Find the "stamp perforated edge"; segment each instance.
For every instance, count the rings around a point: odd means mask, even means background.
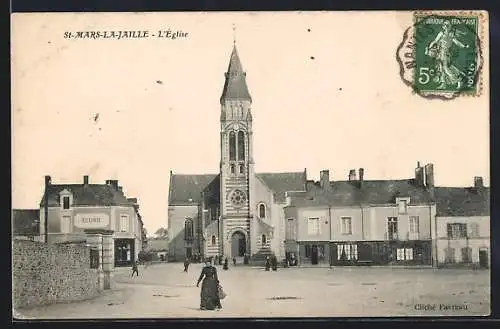
[[[476,16],[478,17],[478,34],[477,36],[479,49],[478,50],[478,55],[480,62],[477,72],[476,91],[472,93],[466,93],[458,92],[454,93],[433,91],[429,92],[416,92],[414,89],[413,93],[419,94],[423,97],[442,97],[450,99],[458,97],[479,97],[482,95],[483,85],[483,79],[484,59],[483,55],[485,42],[484,40],[485,30],[485,24],[488,24],[488,14],[486,11],[468,10],[463,10],[459,11],[449,10],[438,11],[432,10],[427,11],[423,10],[413,11],[413,17],[412,22],[414,27],[417,22],[417,17],[422,16],[461,16],[465,17]],[[415,43],[415,31],[413,31],[413,35],[411,37]],[[414,79],[415,70],[412,73],[412,82]],[[416,59],[416,48],[413,52]]]

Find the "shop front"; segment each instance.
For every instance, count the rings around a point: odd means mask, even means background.
[[[330,252],[328,245],[328,242],[321,241],[313,242],[299,242],[299,263],[303,265],[308,265],[306,264],[315,265],[325,265],[329,264]]]
[[[330,265],[335,266],[364,265],[431,265],[431,241],[359,241],[357,242],[331,242],[330,247],[331,252]]]
[[[133,261],[137,259],[135,247],[135,240],[133,239],[119,238],[114,239],[115,261],[115,267],[131,266]]]

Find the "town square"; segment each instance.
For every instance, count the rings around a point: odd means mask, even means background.
[[[225,272],[221,266],[217,266],[221,283],[228,295],[222,302],[223,308],[217,311],[199,311],[199,290],[195,285],[201,268],[201,264],[192,264],[188,273],[183,273],[181,263],[150,265],[147,269],[139,268],[139,276],[131,277],[130,268],[118,269],[115,274],[115,287],[101,296],[90,300],[66,304],[59,304],[19,310],[17,315],[24,319],[116,318],[150,318],[275,317],[374,317],[393,316],[397,317],[412,316],[486,316],[490,311],[489,276],[488,271],[438,270],[427,268],[415,269],[363,268],[280,268],[275,272],[267,272],[261,267],[252,267],[241,265],[232,266]]]

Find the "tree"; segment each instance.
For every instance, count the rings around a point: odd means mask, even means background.
[[[142,230],[141,234],[142,236],[142,248],[143,250],[147,248],[148,243],[147,239],[148,241],[148,233],[145,227],[143,227]]]
[[[167,238],[168,236],[168,230],[162,227],[161,227],[155,232],[155,236],[158,238]]]

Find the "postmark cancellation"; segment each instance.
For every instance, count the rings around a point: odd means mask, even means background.
[[[404,83],[413,89],[414,93],[426,98],[447,100],[462,96],[480,96],[483,88],[482,80],[483,55],[485,50],[484,39],[484,26],[487,22],[487,13],[482,11],[473,11],[423,12],[419,11],[413,14],[413,24],[405,32],[402,41],[397,49],[397,58],[400,68],[400,74]]]

